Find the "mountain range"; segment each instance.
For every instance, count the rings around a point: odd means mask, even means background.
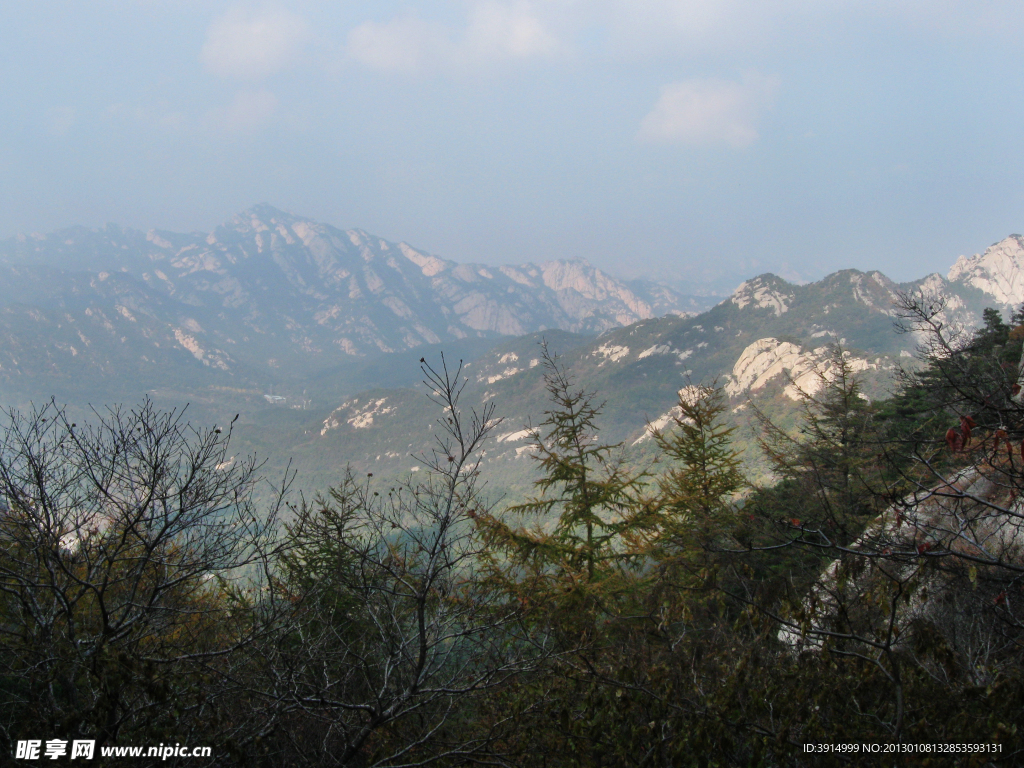
[[[684,296],[666,286],[644,281],[622,282],[578,259],[497,267],[454,262],[356,230],[342,230],[260,204],[208,233],[141,232],[112,225],[99,229],[73,228],[46,235],[19,236],[0,244],[0,382],[8,386],[60,379],[100,383],[111,376],[159,380],[172,368],[211,384],[258,387],[356,359],[454,341],[524,334],[547,328],[593,334],[665,313],[692,314],[705,309],[709,300]]]
[[[946,276],[935,274],[899,285],[878,272],[841,271],[807,285],[795,285],[769,274],[743,282],[731,296],[701,315],[650,318],[607,331],[596,337],[548,331],[507,339],[464,365],[466,408],[493,402],[503,422],[485,453],[484,462],[499,488],[516,493],[526,490],[532,471],[529,425],[537,423],[547,407],[540,343],[559,354],[569,374],[602,403],[602,440],[621,442],[638,462],[651,454],[650,427],[667,425],[681,388],[715,380],[728,395],[729,420],[737,429],[737,444],[745,451],[751,471],[756,475],[756,429],[751,404],[781,423],[795,425],[802,390],[813,394],[830,372],[832,345],[841,344],[852,370],[862,379],[864,397],[879,398],[889,395],[897,367],[914,365],[919,339],[911,332],[897,333],[899,294],[915,294],[944,304],[943,319],[951,328],[976,326],[987,306],[1008,312],[1024,301],[1024,238],[1014,235],[973,257],[960,259]],[[430,447],[435,419],[422,387],[376,387],[340,399],[335,408],[279,415],[289,426],[291,455],[301,456],[312,476],[326,482],[350,465],[358,470],[396,476],[416,469],[415,454]],[[255,450],[271,450],[269,443],[253,442]]]
[[[684,295],[662,284],[619,280],[577,259],[499,267],[458,263],[357,230],[342,230],[260,204],[208,233],[141,232],[110,225],[101,229],[70,228],[53,234],[20,236],[0,244],[0,398],[9,406],[56,397],[75,405],[137,399],[146,393],[168,404],[191,402],[193,417],[220,419],[239,413],[238,449],[256,451],[278,466],[293,456],[317,487],[329,484],[346,465],[395,476],[416,466],[409,456],[430,445],[433,416],[419,382],[418,359],[464,361],[466,406],[495,402],[504,421],[485,458],[503,487],[517,487],[529,476],[527,423],[535,423],[546,407],[538,344],[543,338],[575,378],[604,399],[603,434],[643,457],[649,423],[666,423],[681,387],[714,380],[726,388],[733,423],[747,430],[750,403],[789,419],[800,390],[814,389],[820,371],[828,372],[829,345],[841,342],[854,369],[864,378],[866,397],[884,397],[896,366],[912,363],[918,339],[893,331],[899,293],[920,293],[943,303],[944,322],[970,328],[990,305],[1006,312],[1024,302],[1024,238],[1014,234],[974,256],[958,258],[949,271],[899,285],[880,273],[845,270],[801,286],[768,274],[746,280],[725,300]]]

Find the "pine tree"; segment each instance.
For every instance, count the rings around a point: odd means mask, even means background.
[[[521,593],[522,599],[537,602],[542,595],[553,601],[552,608],[568,599],[594,619],[593,610],[610,610],[615,595],[629,588],[631,565],[639,558],[641,533],[651,524],[649,504],[643,498],[644,475],[630,471],[617,453],[621,446],[600,443],[597,423],[602,411],[593,394],[577,386],[545,344],[542,357],[546,369],[545,384],[552,404],[539,428],[533,430],[533,454],[541,474],[535,482],[536,496],[507,509],[505,519],[490,516],[479,521],[492,549],[504,557],[494,565],[509,590]],[[507,518],[532,519],[535,524],[529,528],[512,525]]]
[[[664,648],[657,655],[668,653],[667,648],[688,649],[695,636],[682,628],[696,629],[701,638],[733,636],[729,628],[735,617],[720,588],[730,589],[736,583],[730,566],[744,529],[737,507],[738,497],[746,485],[741,469],[740,454],[731,444],[735,428],[722,423],[726,407],[723,392],[713,385],[690,385],[679,391],[678,404],[672,411],[670,429],[652,431],[661,453],[660,460],[672,463],[659,479],[655,506],[658,531],[652,538],[651,554],[658,567],[651,575],[648,603]]]
[[[802,393],[803,423],[796,435],[790,434],[761,415],[762,446],[775,474],[790,491],[787,506],[781,515],[784,527],[824,531],[839,544],[845,544],[860,534],[867,521],[879,513],[889,500],[888,490],[879,474],[877,438],[873,406],[862,396],[860,384],[851,367],[847,353],[836,345],[819,377],[816,391]]]
[[[677,463],[660,478],[658,502],[664,527],[662,541],[677,549],[685,548],[687,538],[699,530],[706,539],[730,512],[734,496],[742,489],[745,483],[740,467],[739,452],[730,444],[736,428],[723,425],[722,417],[726,409],[723,392],[714,386],[698,385],[680,389],[678,403],[671,417],[673,424],[671,431],[654,430],[653,436],[664,457]]]

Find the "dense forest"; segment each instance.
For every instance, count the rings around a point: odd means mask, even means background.
[[[435,448],[403,485],[348,473],[323,497],[304,498],[285,477],[271,487],[257,458],[231,460],[231,427],[199,429],[149,403],[104,411],[93,423],[78,425],[55,403],[29,413],[8,412],[0,440],[0,736],[9,756],[23,739],[94,739],[98,745],[211,745],[213,759],[154,759],[152,763],[275,766],[785,766],[886,764],[985,766],[1024,763],[1024,501],[1024,409],[1020,389],[1024,308],[1008,320],[987,310],[983,327],[969,334],[943,324],[943,307],[905,296],[899,309],[902,328],[920,342],[920,365],[902,373],[889,400],[870,402],[863,396],[843,348],[834,348],[829,374],[803,395],[800,428],[782,429],[750,405],[772,483],[749,483],[724,418],[724,398],[712,381],[683,388],[671,425],[654,433],[658,458],[640,467],[600,437],[602,397],[568,375],[553,352],[544,349],[549,406],[532,431],[538,477],[532,497],[510,504],[489,502],[478,454],[502,417],[492,402],[480,413],[460,408],[461,370],[447,361],[420,361],[441,429]],[[807,752],[818,744],[856,746],[858,751]],[[895,751],[866,758],[869,744],[896,745]]]

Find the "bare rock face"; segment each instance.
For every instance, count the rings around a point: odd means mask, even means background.
[[[730,396],[736,396],[744,392],[753,393],[763,389],[770,381],[782,377],[787,383],[783,391],[788,398],[798,402],[804,393],[812,395],[820,391],[824,381],[830,380],[837,372],[835,361],[831,359],[828,346],[805,351],[798,345],[773,338],[762,338],[747,346],[737,360],[725,389]],[[854,373],[878,367],[875,363],[845,353],[847,363]]]
[[[792,292],[785,290],[786,283],[772,275],[763,275],[740,284],[729,300],[741,309],[749,306],[756,309],[769,309],[777,316],[787,312],[793,300]]]
[[[590,266],[585,260],[547,262],[540,266],[544,285],[557,293],[563,300],[562,307],[570,313],[574,305],[580,308],[593,303],[602,302],[610,305],[609,309],[614,313],[619,324],[624,325],[655,316],[652,307],[637,296],[621,282]]]
[[[912,647],[915,633],[926,628],[942,636],[950,650],[963,661],[973,659],[990,644],[1008,641],[1007,627],[996,614],[1006,599],[1005,584],[1014,580],[1024,562],[1024,506],[1016,491],[1013,461],[983,451],[978,460],[932,488],[921,490],[882,513],[847,550],[862,556],[836,559],[823,570],[794,621],[780,630],[779,639],[797,651],[818,651],[833,633],[891,639],[896,648]],[[987,683],[985,666],[966,663],[964,669],[978,685]],[[862,610],[865,602],[883,603],[892,599],[894,615]]]
[[[991,246],[982,254],[977,254],[971,257],[960,256],[948,273],[948,280],[977,288],[990,296],[999,304],[1006,308],[1015,307],[1024,301],[1024,238],[1020,235],[1013,235]]]
[[[887,313],[891,312],[892,300],[894,296],[895,284],[888,278],[880,272],[875,271],[867,274],[850,274],[850,283],[855,299],[870,309],[876,309]]]
[[[371,398],[364,398],[362,402],[359,397],[345,402],[337,408],[323,421],[320,433],[321,437],[327,434],[330,430],[339,428],[346,424],[353,429],[367,429],[374,426],[374,417],[382,417],[395,411],[395,405],[389,405],[387,397]]]

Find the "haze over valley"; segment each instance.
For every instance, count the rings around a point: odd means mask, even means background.
[[[430,445],[433,420],[422,388],[419,359],[465,366],[467,407],[494,401],[505,426],[484,455],[504,482],[523,490],[532,472],[527,425],[546,409],[539,344],[545,340],[575,378],[607,400],[602,425],[608,440],[623,441],[642,457],[649,423],[666,424],[680,388],[717,380],[731,402],[730,420],[749,434],[748,399],[778,413],[795,412],[800,390],[813,392],[827,369],[830,346],[841,343],[871,398],[887,396],[897,366],[913,366],[918,339],[894,330],[898,294],[919,294],[944,301],[946,322],[973,329],[989,305],[1007,314],[1024,300],[1024,239],[1013,234],[972,257],[959,256],[946,272],[898,284],[881,273],[845,270],[800,286],[768,273],[745,280],[726,298],[680,294],[663,283],[621,280],[578,260],[496,266],[461,264],[357,230],[343,230],[262,204],[240,213],[210,233],[140,232],[111,225],[99,230],[76,227],[45,235],[20,236],[1,243],[0,390],[7,403],[23,407],[53,397],[79,411],[113,402],[135,403],[146,395],[168,408],[189,405],[191,417],[224,423],[238,412],[238,451],[254,451],[279,469],[293,459],[301,480],[322,490],[348,466],[397,478],[417,467],[414,456]]]

